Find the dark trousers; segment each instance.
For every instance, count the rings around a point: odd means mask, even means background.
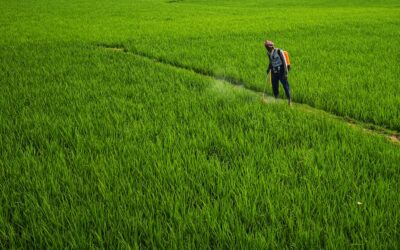
[[[282,69],[277,73],[272,73],[272,87],[275,98],[278,98],[279,92],[279,81],[281,82],[284,88],[286,96],[289,99],[287,100],[291,100],[289,83],[287,79],[288,78],[285,78],[284,70]]]

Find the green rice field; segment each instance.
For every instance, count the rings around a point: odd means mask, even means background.
[[[396,0],[270,0],[53,0],[0,0],[0,249],[400,249],[400,2]],[[279,100],[274,100],[265,72],[268,64],[264,43],[268,38],[289,52],[292,64],[289,79],[294,105],[287,106],[282,86]],[[265,86],[267,98],[261,97]]]

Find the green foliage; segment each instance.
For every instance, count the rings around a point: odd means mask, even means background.
[[[123,45],[130,51],[136,51],[169,61],[241,79],[255,89],[263,88],[262,73],[265,61],[262,45],[268,27],[272,38],[290,50],[295,67],[291,77],[295,99],[341,114],[398,128],[399,122],[398,109],[388,107],[399,103],[398,90],[394,77],[398,65],[392,64],[398,52],[394,38],[398,31],[398,9],[343,7],[339,4],[331,9],[321,6],[286,9],[293,15],[275,20],[269,9],[258,9],[262,1],[254,1],[241,8],[240,2],[220,2],[208,7],[209,2],[112,1],[2,1],[0,22],[0,199],[0,248],[230,248],[253,249],[276,248],[399,248],[399,146],[319,113],[309,113],[281,102],[262,104],[257,95],[183,69],[179,69],[135,55],[102,48],[97,44]],[[356,64],[350,73],[337,74],[346,64],[337,53],[338,49],[348,53],[348,59]],[[372,26],[370,41],[380,41],[368,56],[364,24]],[[371,62],[374,54],[389,50],[387,59]],[[378,40],[378,26],[388,40]],[[374,97],[377,87],[381,90],[381,100]],[[338,37],[335,44],[328,41],[332,36]],[[363,99],[361,107],[353,96]],[[377,19],[366,18],[374,13]],[[347,40],[347,47],[338,47]],[[332,11],[342,18],[331,16]],[[365,74],[357,74],[365,67]],[[318,78],[325,82],[322,88]],[[354,88],[357,81],[362,87]],[[268,20],[275,23],[267,27]],[[317,67],[318,73],[310,75]]]

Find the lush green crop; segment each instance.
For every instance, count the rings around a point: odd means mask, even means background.
[[[262,1],[253,1],[243,5],[239,2],[180,1],[172,3],[157,1],[27,1],[21,2],[0,0],[0,171],[0,248],[236,248],[253,249],[276,248],[399,248],[399,200],[400,160],[399,145],[319,112],[308,112],[297,106],[289,107],[283,102],[262,103],[257,94],[199,74],[162,63],[135,54],[146,55],[213,74],[243,80],[249,88],[262,89],[263,68],[266,62],[261,42],[269,35],[291,51],[294,68],[291,78],[295,99],[328,110],[395,128],[399,125],[398,109],[387,107],[400,104],[397,90],[395,79],[382,80],[384,75],[393,76],[398,65],[392,63],[398,55],[395,38],[398,24],[396,2],[375,5],[390,7],[361,7],[319,2],[312,6],[296,3],[284,11],[294,14],[277,22]],[[365,34],[350,38],[349,47],[343,48],[357,64],[351,73],[357,73],[363,66],[372,71],[356,77],[363,88],[356,88],[347,72],[334,81],[333,76],[344,66],[336,63],[340,55],[320,50],[305,51],[312,46],[332,48],[328,38],[338,34],[338,41],[345,40],[346,33],[358,27],[363,34],[366,22],[373,27],[379,27],[388,39],[379,43],[371,55],[359,55],[369,49]],[[370,62],[373,54],[383,50],[384,44],[391,53],[384,61]],[[381,99],[363,96],[378,88],[382,89]],[[101,44],[113,47],[124,46],[130,54],[105,48]],[[361,109],[351,95],[365,98]],[[269,33],[262,29],[268,21],[275,22]],[[371,29],[372,41],[378,40],[375,29]],[[310,75],[314,66],[319,68],[318,75]],[[323,78],[326,83],[321,87],[316,78]],[[317,36],[321,41],[307,45]],[[379,18],[366,19],[374,13]],[[343,91],[335,93],[339,85]],[[332,11],[342,18],[333,16]]]
[[[398,76],[399,69],[398,53],[400,30],[400,14],[398,1],[291,1],[287,0],[267,1],[221,1],[201,1],[122,1],[117,4],[110,1],[98,1],[95,5],[90,1],[42,1],[34,4],[13,2],[5,3],[4,15],[0,17],[5,25],[0,30],[4,34],[3,41],[10,43],[38,40],[73,40],[90,42],[94,44],[107,42],[123,44],[127,49],[191,67],[205,70],[216,75],[231,77],[243,81],[247,86],[260,91],[265,83],[265,70],[267,61],[262,42],[267,38],[274,40],[278,46],[289,51],[292,58],[293,70],[290,77],[294,100],[341,115],[400,130],[400,108]],[[31,15],[32,10],[41,14],[36,16]],[[14,13],[18,13],[17,20]]]
[[[347,116],[400,130],[399,72],[400,68],[398,59],[400,43],[400,8],[344,7],[324,8],[280,7],[257,8],[225,7],[209,7],[203,12],[199,11],[200,7],[181,4],[177,9],[195,8],[198,14],[191,13],[186,16],[174,16],[169,12],[164,15],[158,15],[158,19],[142,22],[140,30],[152,30],[139,38],[134,37],[129,41],[122,41],[128,49],[144,52],[150,55],[181,63],[192,67],[205,69],[217,75],[229,76],[243,81],[247,86],[261,91],[265,81],[266,56],[263,41],[267,38],[274,40],[278,46],[289,51],[292,58],[293,70],[290,79],[293,91],[294,100],[314,106],[343,116]]]

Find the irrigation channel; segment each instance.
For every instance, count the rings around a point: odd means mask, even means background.
[[[244,81],[227,76],[222,77],[216,75],[212,72],[204,69],[195,68],[184,65],[177,62],[173,62],[138,51],[131,51],[120,45],[96,44],[99,48],[107,50],[111,52],[120,52],[130,54],[134,56],[160,64],[169,66],[175,68],[186,70],[215,80],[216,84],[229,84],[249,92],[250,93],[259,95],[263,103],[271,103],[276,99],[255,89],[250,88],[246,86]],[[358,129],[367,134],[386,137],[391,142],[400,146],[400,132],[388,129],[381,126],[370,123],[360,121],[349,117],[345,117],[337,115],[321,109],[316,108],[304,103],[300,103],[292,102],[292,107],[304,111],[302,112],[316,113],[345,123],[352,128]]]

